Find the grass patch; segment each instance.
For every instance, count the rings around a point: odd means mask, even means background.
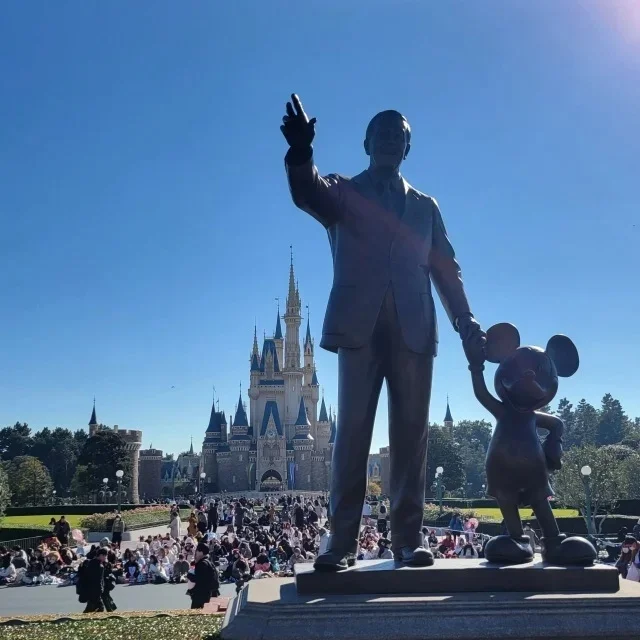
[[[31,527],[36,528],[48,528],[50,519],[53,517],[57,520],[64,514],[64,510],[60,513],[55,513],[47,515],[32,515],[10,516],[6,516],[0,520],[0,528],[22,527],[27,528]],[[68,515],[66,518],[72,528],[78,528],[80,521],[84,516],[78,515]]]
[[[171,640],[218,640],[224,616],[205,614],[198,612],[185,612],[185,614],[144,617],[129,612],[123,617],[106,617],[114,614],[87,614],[83,616],[56,621],[30,622],[16,626],[0,625],[0,635],[3,640],[60,640],[60,638],[71,638],[75,640],[158,640],[158,638],[171,638]]]
[[[472,509],[478,519],[482,519],[482,517],[491,518],[498,521],[502,521],[502,515],[499,508],[474,508]],[[574,509],[553,509],[553,512],[556,518],[567,517],[579,517],[579,512]],[[535,516],[531,508],[519,509],[521,519],[525,520],[534,518]]]

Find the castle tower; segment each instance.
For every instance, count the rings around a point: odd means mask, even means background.
[[[311,336],[308,310],[307,306],[307,322],[306,333],[303,347],[304,361],[304,386],[312,384],[313,375],[315,371],[314,356],[314,344]]]
[[[277,317],[276,326],[274,334],[274,342],[276,347],[276,351],[278,360],[281,365],[285,362],[285,356],[284,349],[285,351],[284,339],[281,326],[280,316],[279,301],[278,302]]]
[[[250,488],[251,476],[251,469],[249,455],[251,440],[250,436],[248,435],[249,425],[245,408],[242,401],[241,389],[236,410],[230,429],[231,436],[228,442],[230,453],[230,461],[232,480],[235,479],[232,483],[234,491],[246,491]]]
[[[293,257],[291,257],[288,292],[286,303],[286,312],[284,316],[286,327],[285,352],[285,366],[283,371],[285,391],[284,406],[285,413],[284,420],[286,427],[286,436],[288,441],[294,437],[295,433],[294,425],[298,411],[300,399],[302,395],[302,387],[304,382],[300,359],[300,341],[299,330],[301,322],[301,301],[294,274]]]
[[[447,395],[447,405],[446,412],[444,420],[444,427],[447,432],[450,436],[453,436],[453,432],[454,422],[451,413],[449,403],[449,399]]]
[[[208,483],[210,491],[218,491],[219,479],[217,455],[217,450],[224,444],[226,444],[226,438],[223,433],[222,424],[222,416],[216,409],[215,396],[213,397],[210,418],[203,441],[200,465],[201,470],[206,474],[206,477],[210,479]]]
[[[300,369],[300,343],[299,330],[302,318],[301,315],[301,302],[298,290],[295,281],[293,262],[293,257],[291,256],[288,293],[286,303],[286,312],[284,318],[286,326],[286,343],[285,368],[294,369]]]
[[[98,422],[96,416],[95,396],[94,398],[92,414],[91,415],[89,423],[88,422],[89,428],[89,436],[93,436],[96,431],[98,426]]]
[[[296,468],[295,479],[294,478],[295,489],[302,490],[310,490],[313,486],[313,475],[312,477],[313,465],[314,442],[310,432],[311,428],[303,398],[300,398],[299,410],[295,425],[295,435],[292,442],[294,451],[294,456]]]
[[[135,504],[139,504],[139,493],[138,489],[139,473],[139,453],[142,443],[142,431],[136,430],[119,430],[118,425],[114,425],[112,431],[118,435],[124,442],[131,471],[131,481],[128,488],[127,496],[130,501]],[[110,430],[110,428],[98,423],[96,414],[95,401],[94,397],[93,409],[89,423],[89,437],[94,436],[98,431],[105,430]]]
[[[316,450],[321,453],[326,453],[329,447],[329,441],[331,434],[331,424],[328,416],[324,396],[321,402],[320,412],[318,418],[316,429]]]
[[[150,448],[139,452],[138,474],[139,478],[139,493],[145,499],[156,499],[162,497],[162,478],[163,454],[162,450],[155,449],[151,446]]]
[[[119,430],[118,425],[114,425],[113,430],[121,437],[125,444],[129,460],[131,471],[131,481],[127,492],[129,500],[135,504],[139,504],[139,454],[142,444],[142,431],[136,430]]]

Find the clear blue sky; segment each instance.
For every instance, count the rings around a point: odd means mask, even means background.
[[[366,123],[380,109],[395,108],[406,114],[413,128],[412,151],[402,172],[415,187],[436,197],[460,259],[473,310],[485,328],[500,320],[516,323],[525,343],[542,345],[557,331],[573,337],[582,356],[577,376],[561,382],[560,394],[597,403],[610,390],[632,416],[640,415],[637,372],[640,359],[640,225],[638,199],[640,167],[640,6],[634,1],[613,0],[355,1],[62,2],[5,0],[0,23],[0,301],[0,426],[26,420],[31,426],[86,426],[95,393],[102,422],[144,430],[144,441],[172,452],[188,447],[191,434],[199,447],[208,421],[213,383],[227,413],[236,401],[240,380],[246,388],[254,317],[260,333],[274,331],[276,296],[286,296],[289,244],[293,244],[303,304],[309,304],[317,343],[331,281],[330,249],[323,228],[291,204],[282,167],[285,144],[278,127],[290,92],[298,92],[309,114],[318,117],[316,159],[322,171],[354,175],[367,164],[362,145]],[[442,421],[449,392],[454,419],[487,417],[473,396],[461,348],[440,307],[441,343],[433,387],[432,420]],[[329,403],[336,403],[337,357],[317,348],[318,373]],[[386,401],[383,396],[373,446],[387,444]]]

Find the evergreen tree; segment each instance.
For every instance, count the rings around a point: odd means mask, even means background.
[[[31,431],[26,423],[17,422],[13,427],[6,427],[0,430],[0,458],[4,460],[11,460],[19,456],[29,455],[32,444]]]
[[[572,445],[580,447],[595,444],[599,418],[597,410],[583,398],[579,403],[575,410],[572,426]]]
[[[85,491],[90,494],[99,491],[102,487],[102,479],[106,477],[113,483],[115,488],[116,471],[120,469],[124,470],[124,475],[122,484],[123,488],[128,487],[131,477],[131,470],[125,442],[116,432],[109,430],[97,432],[87,439],[78,460],[79,464],[86,467],[85,484]]]
[[[429,431],[429,438],[427,452],[426,487],[427,493],[431,496],[431,487],[435,479],[436,468],[440,466],[444,467],[443,481],[447,491],[452,491],[459,489],[465,485],[465,478],[463,461],[459,451],[459,445],[453,439],[441,426],[431,425]]]
[[[558,404],[558,408],[556,412],[557,417],[563,421],[564,425],[564,434],[563,438],[564,448],[567,449],[578,445],[574,431],[575,427],[575,417],[572,405],[567,398],[561,398]]]
[[[31,456],[18,456],[7,464],[7,472],[13,501],[20,506],[28,504],[38,505],[51,498],[53,487],[49,472],[39,459]]]
[[[606,445],[620,443],[627,434],[628,428],[628,419],[619,401],[613,398],[611,394],[607,393],[603,398],[596,433],[596,444],[601,445]]]

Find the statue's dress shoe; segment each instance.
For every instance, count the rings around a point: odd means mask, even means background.
[[[394,559],[405,564],[415,566],[431,566],[434,562],[434,557],[431,551],[421,546],[415,548],[406,546],[399,549],[394,552]]]
[[[542,555],[543,561],[553,564],[563,566],[591,566],[597,558],[597,553],[594,547],[587,539],[577,536],[566,537],[565,535],[561,534],[552,538],[542,538]]]
[[[344,570],[354,565],[356,561],[356,557],[354,553],[344,552],[333,550],[327,550],[326,552],[318,556],[314,563],[314,569],[318,571],[335,572]]]
[[[489,563],[504,564],[521,564],[533,561],[534,552],[531,546],[529,537],[523,536],[518,538],[507,535],[500,535],[490,539],[485,546],[484,553],[485,558]]]

